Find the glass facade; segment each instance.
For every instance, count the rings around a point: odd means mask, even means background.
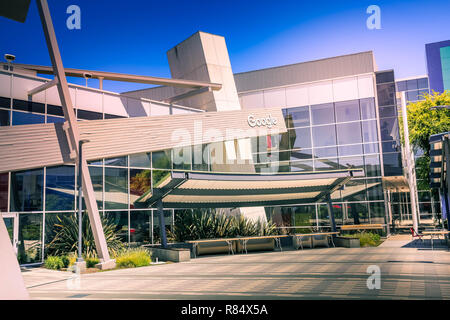
[[[394,121],[397,116],[389,106],[396,106],[391,97],[396,88],[389,82],[380,84],[379,93],[389,105],[383,106],[383,126],[378,122],[375,98],[368,98],[314,105],[300,105],[282,110],[287,128],[287,133],[251,138],[251,154],[256,172],[285,172],[318,171],[351,168],[364,168],[367,176],[351,180],[344,188],[335,191],[332,195],[337,224],[369,223],[384,220],[384,198],[381,180],[382,170],[381,160],[385,158],[385,149],[381,146],[380,135],[384,142],[398,141],[398,124]],[[214,159],[220,159],[220,153],[230,156],[223,143],[213,143],[177,149],[135,154],[122,157],[91,160],[88,165],[100,214],[113,222],[122,240],[131,243],[157,243],[159,239],[159,217],[153,209],[143,207],[140,200],[166,177],[173,170],[185,170],[208,171],[214,170]],[[26,224],[20,231],[25,241],[19,257],[20,263],[42,262],[45,252],[44,248],[55,235],[52,226],[57,215],[73,215],[77,209],[77,179],[75,166],[66,165],[11,173],[0,175],[0,207],[2,211],[17,212],[20,222]],[[280,225],[328,230],[330,226],[327,207],[323,202],[291,206],[265,207],[266,216]],[[61,107],[48,104],[42,105],[4,98],[0,103],[1,125],[17,125],[29,123],[55,123],[63,120]],[[105,119],[114,116],[77,110],[79,120]],[[167,231],[171,230],[175,215],[182,210],[165,209]],[[241,169],[236,161],[231,161],[230,170]],[[396,170],[395,158],[390,165]],[[391,148],[389,154],[400,154]],[[235,141],[236,155],[239,149]],[[390,80],[388,73],[384,78]]]

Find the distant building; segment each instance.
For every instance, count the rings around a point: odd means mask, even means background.
[[[426,52],[427,66],[430,85],[430,90],[438,92],[442,92],[445,90],[450,90],[450,40],[426,44]]]

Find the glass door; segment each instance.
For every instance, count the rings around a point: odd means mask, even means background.
[[[15,254],[17,255],[18,234],[18,223],[17,214],[8,213],[6,214],[2,214],[2,216],[4,220],[5,225],[11,240]]]

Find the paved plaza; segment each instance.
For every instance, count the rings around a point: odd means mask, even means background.
[[[42,268],[24,270],[23,274],[26,285],[33,299],[241,299],[450,299],[450,252],[438,242],[434,244],[434,251],[428,239],[425,243],[410,240],[410,236],[393,236],[377,248],[322,248],[299,250],[289,250],[230,255],[217,255],[200,257],[184,263],[171,263],[138,268],[83,274],[79,283],[72,279],[73,274],[67,272],[46,270]],[[381,288],[369,290],[367,286],[368,267],[374,265],[379,266],[381,273]]]

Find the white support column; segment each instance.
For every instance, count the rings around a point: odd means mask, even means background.
[[[66,121],[69,144],[72,148],[76,156],[78,156],[78,144],[80,140],[77,123],[62,62],[60,53],[56,38],[48,5],[46,0],[36,0],[38,9],[40,16],[53,68],[53,72],[57,81],[57,86]],[[91,226],[96,244],[97,253],[101,262],[97,266],[98,268],[107,269],[115,267],[115,261],[110,259],[106,241],[104,235],[103,229],[99,214],[94,191],[86,160],[82,160],[83,175],[83,192]]]
[[[11,241],[2,217],[0,214],[0,251],[1,255],[0,264],[0,300],[10,300],[29,299],[29,295],[24,283],[16,255],[12,246]]]
[[[409,137],[409,132],[407,118],[407,114],[406,99],[405,92],[402,92],[401,102],[402,110],[403,127],[405,144],[406,152],[406,158],[408,177],[408,181],[410,189],[411,204],[413,225],[414,230],[418,233],[418,225],[419,221],[418,214],[417,195],[417,191],[415,177],[415,168],[414,159],[410,148]],[[407,198],[405,194],[405,203]]]

